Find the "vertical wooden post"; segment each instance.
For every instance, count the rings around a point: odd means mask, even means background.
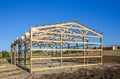
[[[53,57],[53,50],[51,50],[51,57]],[[52,49],[53,49],[52,45],[51,48]]]
[[[86,40],[87,44],[86,45],[86,49],[88,49],[88,37]],[[87,64],[89,64],[89,59],[87,58]],[[87,52],[87,57],[89,55],[88,50]]]
[[[11,63],[12,65],[12,60],[13,56],[12,58],[13,49],[13,45],[11,45],[11,56],[10,54]]]
[[[26,41],[26,35],[25,33],[24,40],[25,38],[24,43],[24,65],[26,68],[26,54],[27,50]]]
[[[88,50],[88,42],[89,42],[87,38],[86,50],[87,48]]]
[[[18,47],[18,63],[19,67],[21,64],[20,60],[21,62],[21,54],[20,47],[21,47],[19,42]]]
[[[22,44],[20,42],[20,64],[22,67]]]
[[[14,64],[14,43],[12,46],[12,64]]]
[[[79,45],[80,44],[76,43],[76,47],[78,48],[75,49],[79,49]],[[76,53],[77,51],[77,56],[79,56],[79,54],[77,50]]]
[[[60,25],[60,39],[61,43],[60,41],[60,47],[61,59],[60,66],[62,66],[62,27]]]
[[[57,46],[56,44],[56,55],[57,53],[56,57],[58,55]]]
[[[16,44],[14,44],[14,65],[16,65]]]
[[[13,47],[12,50],[13,48],[12,52],[13,50],[12,59],[12,64],[14,64],[14,60],[15,62],[14,57],[14,53],[15,55],[14,50],[14,45],[13,43]]]
[[[30,29],[30,73],[32,73],[32,26]]]
[[[84,65],[85,63],[85,37],[83,35],[83,47],[84,53],[83,51],[84,61]]]
[[[100,37],[100,51],[101,49],[100,53],[101,59],[101,65],[103,62],[103,56],[102,45],[102,37]]]
[[[70,50],[69,52],[70,44],[68,42],[68,56],[69,58]]]

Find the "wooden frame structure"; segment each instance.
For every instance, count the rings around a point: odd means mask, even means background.
[[[99,33],[87,27],[76,22],[67,22],[65,23],[56,24],[41,26],[31,27],[29,32],[25,32],[24,36],[22,36],[18,39],[15,40],[11,45],[11,63],[15,64],[25,69],[28,69],[31,73],[34,71],[47,70],[52,69],[65,68],[82,66],[86,66],[102,64],[102,35]]]

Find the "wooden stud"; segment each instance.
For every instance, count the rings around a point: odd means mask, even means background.
[[[101,42],[100,47],[101,51],[100,52],[101,59],[101,63],[103,63],[103,56],[102,45],[102,36],[100,39],[100,44]]]
[[[16,65],[16,44],[14,44],[14,65]]]
[[[19,58],[18,63],[19,67],[21,64],[21,46],[22,45],[18,44],[18,58]]]
[[[26,66],[26,55],[27,49],[26,38],[26,33],[24,36],[25,40],[24,45],[24,60],[25,58],[24,63],[25,68]]]
[[[12,57],[13,53],[13,43],[11,46],[11,51],[10,58],[11,62],[10,60],[11,64],[13,64],[13,55]]]
[[[61,40],[60,45],[60,49],[61,57],[60,62],[61,60],[60,65],[61,67],[62,65],[62,27],[60,27],[60,42]]]
[[[32,59],[31,61],[32,57],[32,26],[30,29],[30,58],[29,56],[30,60],[30,73],[32,73]]]
[[[86,58],[101,58],[103,56],[84,56],[86,57],[82,56],[76,56],[72,57],[62,57],[62,59],[76,59],[83,58],[81,59]],[[47,58],[33,58],[30,60],[43,60],[56,59],[61,59],[61,57],[49,57]]]

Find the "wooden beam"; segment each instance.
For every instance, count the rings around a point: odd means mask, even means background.
[[[85,44],[101,44],[103,43],[95,42],[78,42],[66,41],[62,41],[63,43],[72,43]],[[40,40],[32,39],[32,41],[39,42],[61,42],[61,41],[51,40]]]
[[[62,59],[73,59],[86,58],[101,58],[103,56],[84,56],[86,57],[82,56],[76,56],[72,57],[62,57]],[[61,59],[61,57],[48,57],[46,58],[32,58],[32,60],[43,60],[56,59]]]
[[[92,30],[88,28],[83,26],[83,27],[89,31],[95,34],[96,34],[101,37],[102,35],[98,33],[97,32]],[[75,23],[76,25],[81,26],[83,25],[81,25],[77,23]]]
[[[50,50],[48,51],[55,50],[60,50],[58,51],[63,50],[76,51],[84,51],[84,49],[52,49],[44,48],[42,49],[36,48],[31,49],[35,51],[36,50]],[[100,51],[101,51],[101,49],[85,49],[85,51],[97,51],[95,52]]]
[[[57,34],[58,35],[59,34],[60,36],[60,32],[47,31],[42,31],[40,30],[36,32],[40,33],[38,32],[42,33],[38,35],[49,34]],[[84,35],[81,34],[75,34],[65,33],[63,32],[64,35],[77,36],[83,37]],[[98,38],[100,38],[100,36],[87,35],[85,35],[87,37]]]
[[[55,24],[43,26],[41,27],[42,26],[34,27],[34,28],[38,29],[49,28],[54,27],[58,27],[66,25],[74,24],[76,22],[67,22],[67,23]]]

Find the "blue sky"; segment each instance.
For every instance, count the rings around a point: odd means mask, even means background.
[[[13,40],[20,36],[24,34],[25,31],[29,31],[30,26],[40,25],[47,24],[57,23],[71,21],[77,20],[80,22],[78,23],[84,24],[91,28],[96,29],[94,30],[104,32],[104,46],[109,45],[113,45],[117,44],[120,45],[120,1],[118,0],[0,0],[0,42],[0,51],[5,50],[11,51],[10,50],[10,45]]]

